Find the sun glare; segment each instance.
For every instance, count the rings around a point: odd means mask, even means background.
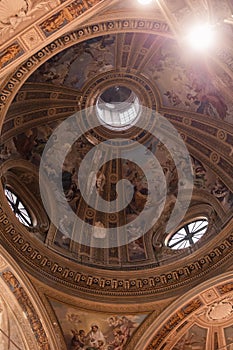
[[[138,0],[139,3],[142,4],[146,5],[152,2],[152,0]]]
[[[187,40],[189,45],[194,49],[200,51],[205,50],[209,48],[213,45],[215,37],[213,27],[207,24],[203,25],[197,26],[192,29],[187,36]]]

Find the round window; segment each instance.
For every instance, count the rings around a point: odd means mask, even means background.
[[[5,192],[6,197],[11,208],[14,213],[19,221],[26,226],[29,227],[33,225],[31,216],[29,212],[18,196],[11,190],[9,188],[5,188],[4,192]]]
[[[126,129],[132,126],[140,115],[140,105],[139,100],[136,94],[132,90],[127,87],[119,85],[120,86],[116,85],[108,88],[101,94],[97,100],[96,109],[97,107],[97,114],[102,124],[111,129]]]
[[[177,231],[172,235],[168,241],[167,246],[171,248],[172,249],[181,249],[189,247],[195,244],[204,234],[207,230],[208,226],[208,220],[205,218],[201,219],[198,219],[188,223],[183,226]]]

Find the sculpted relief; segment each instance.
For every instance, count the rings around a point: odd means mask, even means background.
[[[0,3],[0,43],[6,40],[6,37],[10,37],[14,35],[16,30],[27,26],[29,22],[33,22],[31,21],[36,19],[35,18],[40,16],[51,9],[56,5],[56,2],[49,0],[40,1],[36,0],[1,0]]]

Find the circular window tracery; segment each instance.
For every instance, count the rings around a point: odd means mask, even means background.
[[[102,124],[111,129],[126,129],[130,127],[135,123],[138,118],[140,114],[140,106],[139,99],[133,91],[127,87],[122,85],[116,85],[108,88],[103,91],[97,100],[96,107],[97,111],[97,115],[100,120]]]
[[[208,222],[207,218],[204,218],[200,219],[194,220],[184,225],[171,236],[167,243],[167,246],[172,249],[176,249],[177,250],[187,248],[193,245],[198,241],[199,241],[204,234],[207,230],[208,226]]]
[[[19,221],[24,225],[28,227],[34,226],[33,225],[32,218],[29,212],[26,208],[22,201],[20,199],[11,189],[7,188],[6,187],[4,191],[8,202],[12,210]]]

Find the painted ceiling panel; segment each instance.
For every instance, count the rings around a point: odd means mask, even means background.
[[[50,303],[61,326],[67,345],[67,350],[85,349],[116,350],[122,350],[127,348],[127,344],[135,331],[142,323],[148,314],[127,314],[117,315],[113,313],[100,313],[87,311],[50,299]]]
[[[33,276],[40,278],[45,285],[39,291],[50,304],[49,313],[56,319],[57,333],[63,335],[68,350],[84,349],[89,350],[135,350],[134,337],[144,336],[144,343],[140,349],[161,350],[219,350],[232,348],[232,299],[211,288],[201,295],[194,290],[195,299],[185,300],[186,305],[171,311],[171,317],[165,314],[167,319],[153,330],[155,337],[150,346],[144,335],[149,327],[149,312],[160,299],[173,299],[212,276],[216,276],[232,266],[232,235],[233,179],[232,156],[233,152],[232,55],[232,1],[212,1],[196,0],[158,1],[142,9],[135,1],[101,2],[101,12],[95,9],[96,0],[71,0],[58,2],[21,0],[11,1],[0,0],[0,34],[5,48],[0,53],[0,64],[2,68],[15,64],[15,71],[6,81],[0,96],[1,120],[3,124],[1,131],[0,160],[1,179],[3,185],[0,211],[1,242]],[[51,223],[41,201],[38,171],[45,145],[56,128],[71,115],[96,103],[106,88],[121,89],[122,85],[137,95],[141,103],[157,111],[177,129],[189,152],[194,178],[194,185],[191,202],[185,217],[177,229],[166,231],[166,225],[176,200],[179,181],[171,151],[160,140],[144,130],[124,129],[115,134],[114,128],[101,127],[83,135],[72,144],[66,139],[63,143],[68,152],[62,167],[62,183],[65,198],[74,212],[84,221],[92,225],[91,235],[97,240],[103,239],[103,228],[120,227],[126,222],[132,224],[126,234],[132,238],[130,243],[107,249],[82,244],[75,239],[80,231],[72,220],[67,223],[72,229],[72,236],[66,234],[67,222],[63,212],[57,227]],[[116,183],[124,178],[134,187],[132,201],[120,212],[108,214],[92,207],[81,197],[78,170],[86,154],[101,142],[117,135],[144,144],[141,167],[134,162],[121,158],[121,154],[114,151],[115,159],[104,163],[96,174],[90,170],[91,164],[86,164],[84,176],[91,193],[97,193],[109,203],[116,198]],[[149,153],[157,159],[166,182],[166,202],[160,219],[145,235],[141,235],[144,226],[134,226],[133,221],[145,207],[149,190],[145,172],[154,170],[149,158]],[[193,53],[183,42],[188,23],[206,16],[214,22],[218,21],[221,44],[206,55]],[[187,236],[174,240],[191,242],[189,225],[195,219],[208,221],[208,230],[196,243],[181,249],[171,249],[167,243],[181,230]],[[15,192],[16,201],[22,201],[31,216],[32,224],[26,228],[15,218],[4,196],[4,188]],[[24,343],[13,320],[8,324],[14,341],[24,350]],[[55,151],[52,166],[46,168],[47,175],[56,178],[60,153]],[[87,301],[96,301],[95,310],[78,307],[77,296]],[[161,178],[155,170],[152,176],[159,194],[163,188]],[[159,195],[149,203],[156,214],[160,207]],[[32,56],[18,68],[16,60],[26,53]],[[95,151],[92,163],[105,158],[106,154]],[[73,298],[74,305],[58,295],[60,290]],[[180,157],[179,166],[187,173],[186,160]],[[25,26],[34,24],[36,29],[28,34]],[[77,127],[77,122],[66,132],[70,136]],[[42,20],[42,16],[54,8],[53,14]],[[14,345],[8,341],[8,350],[15,350]],[[228,292],[233,289],[230,284],[224,287]],[[3,334],[0,334],[0,342],[5,346]],[[119,302],[113,311],[112,300]],[[139,299],[141,313],[136,308]],[[87,21],[83,13],[88,10]],[[63,132],[62,141],[68,135]],[[6,42],[14,37],[15,42]],[[89,114],[85,121],[89,125]],[[89,233],[81,229],[82,235]],[[4,318],[0,312],[0,323]],[[56,200],[55,213],[59,204]],[[17,289],[11,285],[13,293]]]

